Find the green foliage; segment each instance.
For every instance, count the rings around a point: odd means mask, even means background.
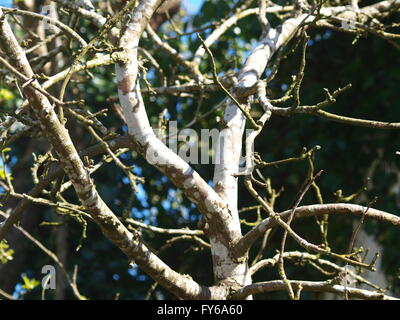
[[[1,152],[1,159],[2,161],[0,163],[0,180],[4,180],[4,182],[7,178],[11,180],[13,179],[13,178],[9,172],[8,174],[6,167],[4,163],[9,157],[5,154],[11,151],[11,148],[4,148]]]
[[[0,103],[5,101],[9,101],[14,99],[14,94],[9,90],[5,88],[1,88],[0,91]]]
[[[2,240],[0,243],[0,261],[2,264],[6,264],[8,261],[13,260],[13,258],[14,250],[9,248],[9,246],[6,241],[7,240]]]
[[[22,288],[28,291],[28,292],[31,291],[39,285],[40,285],[40,282],[37,280],[33,278],[31,279],[29,278],[25,275],[22,276],[23,282]]]
[[[6,178],[6,174],[4,166],[0,163],[0,178],[1,180],[5,180]]]

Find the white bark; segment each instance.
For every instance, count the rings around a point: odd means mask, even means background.
[[[271,218],[264,220],[242,238],[238,210],[238,173],[246,118],[234,102],[228,99],[223,119],[223,127],[219,138],[219,147],[214,176],[215,189],[211,188],[184,160],[157,138],[149,122],[139,84],[138,46],[142,34],[152,15],[162,0],[140,0],[135,8],[130,21],[120,40],[123,53],[117,55],[119,59],[115,67],[119,99],[128,127],[128,131],[131,142],[129,146],[138,151],[146,160],[169,178],[197,207],[210,227],[204,232],[210,239],[216,286],[205,287],[171,269],[145,246],[137,233],[130,233],[100,197],[90,176],[90,172],[84,165],[67,131],[58,118],[47,96],[32,86],[39,86],[37,80],[23,87],[23,92],[36,113],[42,129],[53,146],[80,200],[107,238],[114,242],[122,251],[144,271],[171,292],[181,298],[200,299],[223,299],[228,297],[231,291],[237,290],[235,297],[243,298],[258,292],[266,292],[285,288],[285,284],[279,281],[252,285],[251,274],[247,261],[247,253],[256,240],[278,222]],[[240,103],[249,108],[249,99],[271,58],[297,31],[301,23],[311,21],[315,18],[307,13],[285,21],[278,27],[264,30],[262,37],[237,74],[237,81],[232,88],[232,92]],[[24,52],[18,44],[0,9],[0,44],[14,68],[28,78],[33,78],[33,73]],[[357,10],[347,7],[324,8],[320,11],[328,20],[330,16],[353,20],[359,13],[374,17],[384,15],[390,6],[400,6],[400,0],[379,2],[380,3]],[[298,207],[294,218],[330,213],[347,214],[361,216],[366,209],[360,206],[341,204]],[[87,0],[74,3],[58,0],[58,3],[71,7],[78,14],[92,21],[101,28],[107,20],[95,12]],[[248,15],[257,13],[259,9],[250,9],[227,20],[206,39],[205,43],[209,46],[240,19]],[[304,289],[342,293],[344,288],[333,284],[300,282]],[[370,208],[366,216],[400,226],[400,218]],[[111,56],[99,55],[84,67],[89,67],[112,63]],[[68,75],[68,69],[44,82],[41,88],[47,88]],[[365,298],[389,298],[378,294],[352,290],[349,294]],[[186,64],[189,69],[197,67],[205,51],[202,47],[195,52],[194,62]],[[282,11],[282,7],[275,6],[267,8],[267,12]],[[284,221],[290,215],[290,211],[279,214]],[[119,31],[114,28],[110,32],[114,37]],[[11,217],[6,226],[17,221]],[[0,231],[0,239],[4,234],[3,227]],[[148,228],[163,232],[161,228]],[[194,230],[191,234],[203,234]],[[171,55],[179,55],[174,50]],[[87,4],[80,8],[79,3]]]

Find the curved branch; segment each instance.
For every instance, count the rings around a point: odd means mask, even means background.
[[[251,15],[259,13],[259,8],[254,8],[240,11],[225,21],[209,35],[205,41],[204,41],[206,46],[209,47],[230,28],[236,24],[239,20]],[[201,44],[194,54],[193,64],[198,65],[206,52],[206,51]],[[292,10],[293,6],[275,6],[266,8],[265,13],[275,13],[283,11],[288,11]]]
[[[29,101],[40,123],[41,128],[57,153],[66,173],[69,177],[79,199],[93,219],[100,228],[105,237],[111,241],[127,256],[130,261],[134,261],[140,268],[160,284],[172,293],[181,298],[187,298],[194,299],[212,297],[222,290],[201,286],[196,282],[174,271],[147,248],[140,238],[139,234],[130,232],[100,197],[92,180],[89,171],[83,163],[67,131],[58,118],[52,106],[46,97],[29,86],[25,86],[21,89]],[[8,57],[13,66],[28,77],[32,77],[33,73],[25,54],[19,45],[1,9],[0,10],[0,45]],[[10,218],[5,222],[11,227]],[[136,12],[136,16],[142,16],[140,11]],[[135,10],[140,10],[140,4]]]
[[[0,290],[0,296],[2,296],[7,299],[10,300],[18,300],[15,298],[11,295],[1,289]]]
[[[232,232],[230,223],[232,219],[227,207],[214,190],[184,160],[157,138],[150,124],[138,82],[139,74],[137,57],[139,40],[153,9],[157,7],[160,1],[152,0],[142,5],[142,15],[134,15],[125,33],[121,39],[121,46],[125,49],[124,53],[127,59],[116,64],[116,70],[119,98],[128,126],[128,132],[135,146],[135,150],[143,156],[148,162],[159,170],[171,180],[198,207],[200,212],[205,215],[216,234],[223,234],[226,242],[235,241],[240,235],[236,232]]]
[[[305,261],[309,262],[313,261],[316,262],[322,266],[326,266],[333,269],[337,272],[341,272],[344,274],[349,274],[353,278],[358,281],[376,289],[380,289],[380,287],[370,282],[351,270],[340,266],[328,260],[323,259],[318,255],[316,255],[305,252],[291,251],[293,252],[286,252],[282,255],[284,259],[297,259],[300,261]],[[279,259],[279,254],[277,254],[273,257],[268,259],[261,260],[252,266],[250,269],[251,276],[252,275],[257,272],[261,269],[265,267],[274,267],[278,263]]]
[[[86,300],[86,298],[80,293],[76,283],[73,280],[70,276],[66,269],[64,265],[60,260],[57,255],[50,250],[28,232],[20,226],[15,226],[16,229],[20,232],[28,239],[32,242],[42,251],[55,262],[60,269],[63,273],[75,297],[79,300]]]
[[[300,106],[295,109],[279,107],[272,106],[271,110],[274,115],[285,116],[289,116],[294,113],[299,114],[309,114],[328,120],[341,123],[358,126],[370,128],[381,129],[400,129],[400,122],[387,122],[372,120],[354,118],[335,114],[319,109],[327,104],[326,100],[313,106]],[[333,93],[331,97],[335,97]]]
[[[2,11],[6,14],[13,14],[23,16],[28,16],[37,19],[45,21],[57,27],[61,30],[67,35],[76,40],[81,46],[82,47],[86,47],[87,43],[81,36],[72,29],[58,20],[50,17],[29,11],[22,10],[13,8],[14,9],[10,9],[5,7],[1,7]]]
[[[361,11],[362,12],[367,15],[373,17],[378,17],[382,15],[384,15],[389,12],[389,11],[394,12],[400,7],[400,0],[385,0],[387,1],[382,1],[362,8]]]
[[[386,212],[375,209],[353,204],[341,203],[337,203],[333,204],[310,205],[299,207],[296,210],[294,218],[317,216],[325,214],[335,214],[350,215],[362,217],[366,210],[368,210],[365,216],[367,218],[390,223],[396,226],[400,226],[400,217]],[[272,218],[267,218],[261,222],[240,239],[242,240],[237,243],[235,251],[237,256],[241,256],[247,252],[256,240],[262,236],[267,230],[277,225],[276,219]],[[280,218],[284,221],[288,219],[291,213],[290,209],[279,214]]]
[[[204,232],[201,230],[192,230],[184,228],[180,229],[170,229],[157,227],[153,226],[137,221],[133,219],[129,218],[130,219],[126,219],[126,222],[134,226],[142,228],[157,233],[167,234],[182,235],[188,235],[192,236],[199,235],[204,235]]]
[[[186,60],[178,51],[168,44],[168,42],[163,42],[161,39],[148,23],[146,30],[148,34],[151,39],[155,44],[157,46],[163,50],[168,54],[178,63],[187,69],[188,72],[193,74],[195,76],[201,78],[202,76],[200,72],[198,70],[194,69],[194,65],[193,63]]]
[[[299,281],[291,280],[290,283],[294,288],[299,288],[304,291],[321,292],[328,292],[340,295],[347,293],[349,297],[354,298],[368,300],[400,300],[397,298],[388,296],[380,292],[366,290],[348,287],[347,288],[341,285],[334,284],[333,281],[323,281],[319,282],[307,281]],[[287,286],[282,280],[275,280],[273,281],[261,282],[246,286],[235,292],[231,297],[231,299],[243,299],[250,295],[269,292],[282,291],[286,290]]]
[[[69,9],[75,13],[86,19],[90,21],[99,28],[103,27],[107,20],[106,18],[96,12],[94,9],[87,7],[80,6],[78,3],[68,0],[53,0],[57,3]]]
[[[214,261],[218,261],[214,269],[215,281],[226,279],[225,270],[229,270],[229,276],[242,283],[244,278],[243,273],[244,268],[236,261],[232,259],[230,248],[241,236],[240,225],[235,223],[233,216],[227,204],[201,176],[185,161],[175,152],[164,144],[155,134],[150,124],[138,81],[139,76],[138,63],[138,47],[140,38],[153,11],[161,1],[149,0],[139,4],[136,11],[141,10],[141,15],[134,14],[120,42],[122,48],[124,48],[125,59],[116,64],[116,73],[119,99],[128,127],[128,132],[133,142],[136,146],[135,150],[145,158],[149,163],[160,171],[172,181],[185,195],[191,201],[195,204],[208,223],[208,234],[212,247],[212,254]]]
[[[47,188],[50,183],[61,176],[63,174],[64,170],[62,165],[59,165],[49,168],[49,173],[45,177],[41,178],[39,182],[31,189],[27,195],[30,197],[38,197],[41,193],[43,189]],[[25,199],[20,201],[19,203],[11,213],[9,217],[5,223],[0,229],[0,240],[4,238],[7,234],[12,226],[18,222],[21,218],[24,212],[31,203],[30,199],[25,198]],[[86,156],[91,157],[106,152],[105,147],[101,144],[97,144],[86,149],[79,153],[80,157]],[[113,150],[124,147],[132,147],[129,137],[120,137],[110,141],[110,144]]]
[[[385,122],[372,120],[368,120],[348,117],[334,114],[327,112],[323,110],[319,110],[310,113],[320,117],[329,120],[342,123],[353,125],[370,128],[389,129],[400,129],[400,122]]]

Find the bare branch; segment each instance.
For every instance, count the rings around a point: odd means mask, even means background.
[[[367,208],[359,205],[344,203],[337,203],[333,204],[326,204],[302,206],[297,208],[294,218],[298,218],[316,216],[327,214],[333,214],[352,215],[362,217]],[[277,225],[277,221],[272,217],[264,220],[258,225],[248,232],[238,243],[236,247],[236,254],[240,255],[247,251],[257,239],[263,235],[265,231]],[[400,226],[400,217],[376,209],[370,208],[365,217],[392,224],[396,226]],[[281,220],[286,221],[289,217],[291,213],[290,209],[279,214]]]
[[[41,20],[43,20],[57,27],[61,30],[67,35],[76,40],[82,46],[80,47],[85,47],[87,44],[85,40],[78,34],[72,29],[66,25],[60,22],[59,20],[51,18],[52,17],[42,15],[29,11],[22,10],[18,9],[11,9],[3,7],[0,7],[5,14],[12,14],[32,17]]]
[[[71,180],[79,199],[101,229],[104,235],[109,239],[127,255],[129,259],[134,260],[142,269],[177,296],[184,298],[204,297],[212,295],[209,288],[199,286],[195,281],[186,278],[171,269],[146,247],[137,234],[131,234],[103,201],[97,192],[89,173],[79,156],[67,132],[57,117],[47,98],[27,85],[23,90],[36,114],[43,130],[56,151],[64,167],[64,170]],[[0,8],[0,45],[15,67],[29,77],[34,75],[23,51],[14,36]]]
[[[134,226],[142,228],[153,232],[165,234],[184,235],[204,235],[204,232],[200,230],[191,230],[183,228],[184,229],[171,229],[161,228],[145,224],[141,222],[128,218],[130,219],[126,219],[126,222]]]
[[[275,280],[273,281],[261,282],[250,285],[243,288],[234,293],[231,297],[231,299],[243,299],[250,295],[278,291],[286,290],[286,284],[281,280]],[[332,283],[332,281],[315,282],[309,281],[302,281],[290,280],[290,284],[295,288],[301,287],[303,291],[320,292],[330,292],[335,294],[342,295],[345,291],[345,287],[337,284]],[[354,288],[347,288],[348,293],[351,298],[370,300],[398,300],[398,299],[384,294],[380,292],[377,292]]]

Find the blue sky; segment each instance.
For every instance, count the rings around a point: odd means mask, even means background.
[[[11,4],[12,0],[0,0],[0,5],[3,6],[7,6],[7,7],[11,6]]]
[[[200,8],[204,1],[205,0],[184,0],[183,3],[184,8],[188,11],[189,14],[193,14],[197,12]]]

